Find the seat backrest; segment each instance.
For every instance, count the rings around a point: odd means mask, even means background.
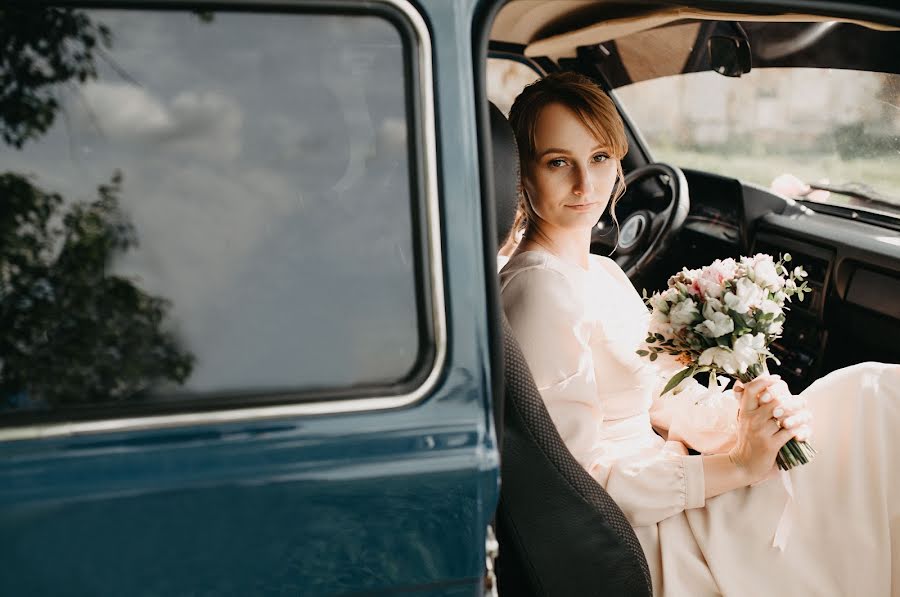
[[[505,382],[501,458],[501,494],[496,521],[500,550],[498,565],[499,588],[502,597],[558,596],[648,596],[652,593],[647,562],[637,538],[621,510],[601,486],[578,464],[565,445],[550,418],[506,317],[501,313],[503,336]],[[497,205],[498,238],[501,244],[514,219],[518,184],[518,162],[514,137],[507,121],[495,107],[491,106],[495,201]]]
[[[649,596],[652,592],[648,566],[638,539],[621,510],[607,493],[571,455],[552,422],[510,327],[504,315],[505,409],[505,427],[501,458],[501,495],[497,518],[497,529],[500,548],[498,567],[499,588],[502,596]]]

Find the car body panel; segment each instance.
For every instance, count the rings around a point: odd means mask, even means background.
[[[470,48],[472,2],[430,1],[417,6],[432,34],[433,66],[441,66],[435,89],[438,171],[454,175],[439,178],[439,223],[447,329],[446,356],[437,380],[420,400],[405,407],[342,413],[337,403],[331,415],[326,402],[314,416],[297,415],[247,420],[204,421],[200,412],[192,424],[54,435],[0,442],[0,561],[0,595],[341,595],[350,594],[481,595],[486,534],[498,497],[498,455],[490,409],[491,376],[482,245],[478,154]]]

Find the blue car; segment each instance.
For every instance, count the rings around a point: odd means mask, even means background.
[[[751,252],[788,253],[811,274],[809,301],[795,308],[775,349],[782,375],[796,392],[831,370],[866,360],[900,362],[900,139],[900,9],[875,0],[850,3],[819,0],[632,2],[528,0],[400,0],[160,2],[3,3],[0,20],[0,596],[286,595],[315,596],[651,595],[647,562],[623,512],[562,445],[499,309],[498,251],[509,239],[518,189],[516,148],[504,114],[525,85],[552,71],[578,70],[607,88],[625,118],[630,150],[623,162],[629,190],[618,206],[618,227],[607,215],[597,225],[591,250],[616,259],[639,289],[659,290],[673,271]]]

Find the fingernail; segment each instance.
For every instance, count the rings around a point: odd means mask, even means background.
[[[788,427],[792,427],[798,422],[798,418],[795,416],[791,416],[793,417],[789,417],[783,422],[784,426]],[[775,409],[778,410],[780,409]]]
[[[773,412],[773,416],[777,418],[778,417],[782,416],[784,413],[784,409],[780,407],[776,407]]]
[[[771,394],[767,392],[764,392],[761,396],[759,400],[760,402],[764,404],[770,402],[773,398]]]

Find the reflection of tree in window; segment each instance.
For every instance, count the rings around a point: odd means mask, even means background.
[[[183,383],[192,371],[194,358],[164,326],[169,304],[166,299],[149,295],[129,279],[108,273],[113,258],[137,244],[136,232],[118,204],[123,179],[117,172],[109,184],[100,185],[97,200],[67,204],[61,195],[44,191],[32,178],[15,172],[0,173],[0,330],[0,409],[19,406],[41,407],[117,401],[136,397],[163,381]],[[112,44],[111,32],[78,10],[55,8],[31,9],[11,8],[0,10],[0,137],[16,150],[50,130],[61,109],[58,95],[63,87],[96,78],[95,57]]]

